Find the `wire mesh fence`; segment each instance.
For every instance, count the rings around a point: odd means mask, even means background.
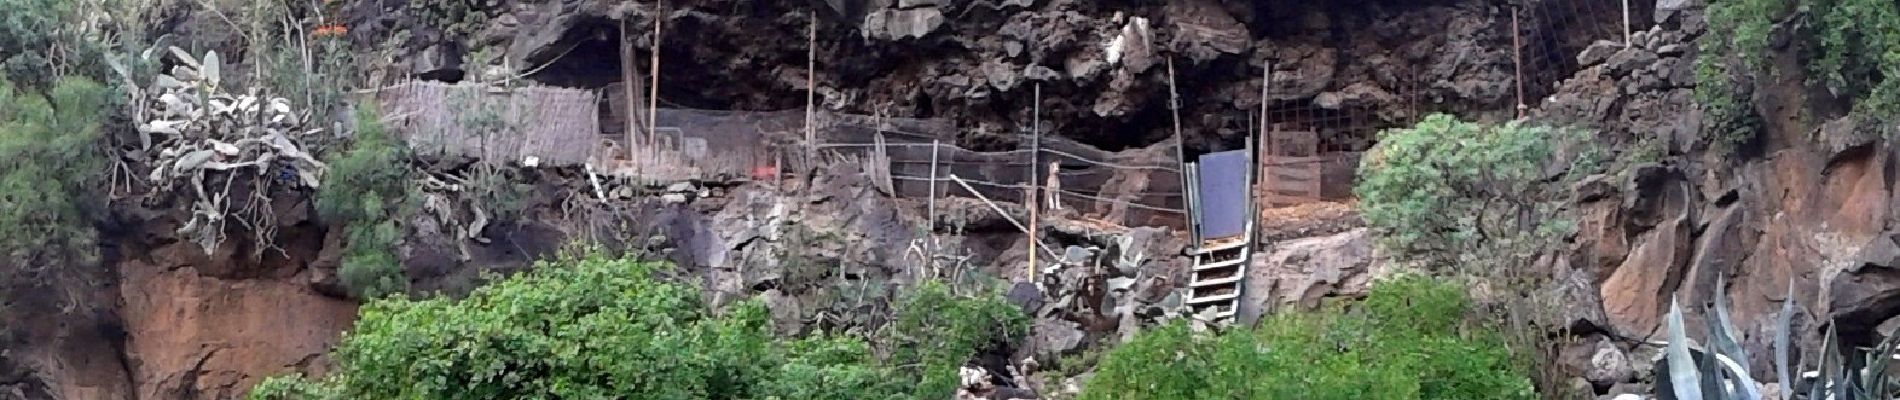
[[[774,177],[842,159],[872,162],[880,188],[904,197],[977,196],[1016,200],[1038,186],[1051,195],[1042,207],[1068,209],[1085,216],[1125,225],[1182,225],[1186,206],[1175,139],[1114,153],[1053,134],[1041,135],[1035,147],[981,151],[959,146],[958,127],[950,120],[880,117],[799,110],[760,112],[671,109],[621,111],[612,93],[542,87],[505,89],[420,82],[402,85],[379,96],[386,106],[407,117],[406,138],[416,147],[499,160],[518,160],[530,156],[563,165],[586,163],[614,174],[658,181],[726,181]],[[1247,129],[1258,144],[1260,186],[1255,193],[1266,208],[1348,198],[1359,159],[1381,130],[1406,126],[1430,112],[1475,112],[1443,103],[1447,92],[1459,89],[1441,81],[1425,82],[1418,71],[1381,71],[1379,96],[1396,96],[1399,101],[1347,102],[1338,98],[1366,82],[1333,81],[1316,96],[1305,75],[1327,70],[1276,65],[1267,59],[1261,107]],[[1623,42],[1649,26],[1655,0],[1504,0],[1485,9],[1493,25],[1479,42],[1478,55],[1509,54],[1509,98],[1476,113],[1520,117],[1578,69],[1576,53],[1600,41]],[[500,118],[519,127],[509,135],[486,135],[466,126],[467,98],[503,105]],[[652,131],[621,134],[622,118],[651,111]],[[1494,72],[1499,62],[1493,57],[1468,66]],[[1426,68],[1423,61],[1391,63],[1404,68]],[[969,189],[947,181],[952,175],[969,184]]]

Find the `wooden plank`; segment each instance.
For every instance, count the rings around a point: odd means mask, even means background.
[[[1281,180],[1298,181],[1315,181],[1321,179],[1322,173],[1316,168],[1275,168],[1266,172],[1268,176]]]
[[[1324,177],[1322,164],[1326,159],[1319,154],[1319,137],[1315,131],[1275,131],[1268,135],[1270,144],[1261,163],[1262,187],[1257,190],[1261,200],[1260,208],[1274,208],[1292,206],[1321,200]]]

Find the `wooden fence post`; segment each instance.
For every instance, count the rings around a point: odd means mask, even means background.
[[[815,94],[815,59],[816,55],[815,42],[817,20],[815,10],[809,16],[808,47],[808,84],[805,123],[805,146],[807,163],[806,168],[813,168],[816,163],[816,144],[814,120]]]
[[[1028,216],[1029,222],[1028,233],[1031,237],[1028,274],[1025,275],[1026,282],[1036,282],[1038,277],[1037,261],[1037,246],[1040,240],[1038,234],[1039,228],[1038,211],[1040,207],[1039,186],[1035,184],[1035,180],[1040,149],[1040,81],[1034,87],[1032,119],[1032,140],[1028,166],[1029,171],[1024,180],[1029,188],[1028,200],[1023,203],[1028,209]]]
[[[661,29],[665,16],[664,0],[656,0],[656,13],[654,21],[653,46],[651,61],[651,82],[649,104],[648,127],[649,135],[657,136],[657,106],[659,94],[660,78]],[[657,138],[653,136],[652,140],[657,143]]]

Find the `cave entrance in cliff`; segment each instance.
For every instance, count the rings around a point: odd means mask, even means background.
[[[533,52],[522,64],[532,66],[525,78],[542,85],[593,90],[600,94],[601,125],[604,133],[611,136],[626,131],[630,114],[638,119],[649,107],[709,110],[730,110],[734,100],[714,88],[730,83],[721,71],[696,58],[694,53],[713,33],[700,21],[690,18],[667,20],[658,34],[659,43],[654,43],[655,33],[652,19],[635,15],[626,20],[603,17],[585,17],[572,23],[544,50]],[[651,70],[657,55],[659,66],[658,81]]]
[[[546,49],[532,52],[522,62],[529,73],[524,77],[539,84],[559,87],[597,90],[622,80],[621,73],[620,23],[616,20],[600,18],[578,22],[568,29]]]

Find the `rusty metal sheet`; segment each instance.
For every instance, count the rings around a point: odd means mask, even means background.
[[[1197,189],[1199,208],[1193,211],[1199,214],[1201,222],[1200,231],[1202,239],[1207,240],[1237,236],[1244,234],[1249,213],[1248,200],[1248,184],[1249,158],[1244,149],[1201,155],[1196,166],[1198,181]]]

